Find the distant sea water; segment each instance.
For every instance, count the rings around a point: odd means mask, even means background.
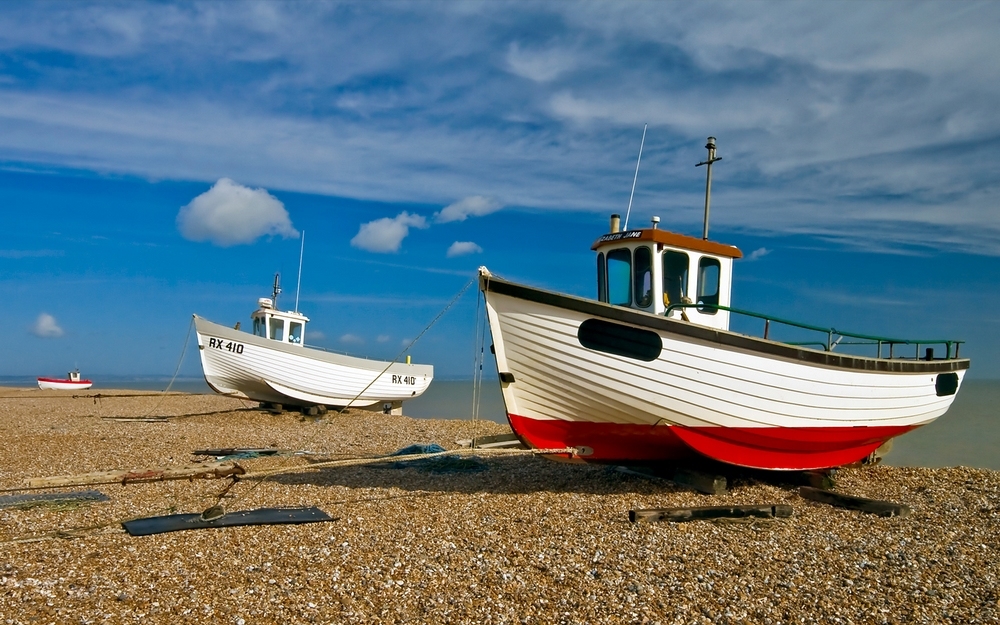
[[[934,422],[893,440],[893,448],[884,460],[886,465],[937,467],[966,466],[1000,470],[1000,380],[965,380],[949,412]],[[470,380],[435,380],[423,395],[404,403],[403,414],[418,418],[472,419],[474,403],[474,383]],[[168,377],[93,376],[95,383],[90,392],[99,392],[103,389],[165,390],[170,381]],[[478,418],[506,424],[506,416],[498,381],[488,380],[483,382],[478,403]],[[169,390],[173,392],[212,393],[202,377],[190,378],[177,378]],[[0,386],[35,387],[34,377],[0,376]]]

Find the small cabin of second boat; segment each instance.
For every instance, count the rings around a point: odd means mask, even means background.
[[[659,217],[653,217],[651,228],[619,231],[619,215],[612,215],[610,232],[598,238],[591,248],[597,252],[598,300],[609,304],[633,308],[659,315],[664,315],[723,330],[729,330],[729,311],[718,308],[731,306],[731,295],[733,260],[742,257],[742,252],[733,246],[658,229]],[[696,306],[670,307],[678,304],[698,304]]]
[[[251,314],[253,322],[253,334],[257,336],[288,344],[301,346],[305,344],[305,327],[309,319],[305,316],[297,312],[277,310],[271,298],[258,298],[258,309]]]

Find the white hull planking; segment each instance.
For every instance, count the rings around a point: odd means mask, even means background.
[[[588,349],[582,346],[576,335],[580,324],[593,315],[489,292],[487,300],[499,371],[512,372],[515,383],[501,385],[508,413],[541,420],[642,425],[679,425],[693,427],[764,428],[817,428],[871,426],[919,426],[944,414],[956,395],[936,396],[934,373],[910,374],[841,369],[798,362],[718,345],[660,331],[664,350],[653,363]],[[957,371],[960,382],[965,371]]]
[[[403,401],[419,396],[426,390],[433,378],[433,366],[368,360],[296,345],[288,345],[216,324],[195,315],[197,338],[206,382],[218,392],[264,402],[294,404],[299,403],[362,407],[387,402]],[[224,347],[229,343],[234,344],[230,351]]]

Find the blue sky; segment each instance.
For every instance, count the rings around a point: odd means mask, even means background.
[[[300,232],[307,232],[300,309],[311,317],[312,343],[361,355],[390,358],[444,308],[482,263],[505,277],[580,295],[594,295],[592,241],[606,230],[608,214],[626,210],[643,124],[649,124],[630,222],[635,227],[658,215],[664,228],[696,236],[701,230],[706,136],[717,136],[721,161],[714,170],[711,235],[754,257],[736,264],[735,305],[821,325],[891,336],[965,339],[974,377],[1000,378],[1000,211],[1000,42],[1000,5],[995,3],[495,2],[4,3],[0,24],[0,292],[6,295],[0,376],[54,375],[77,365],[91,375],[172,374],[193,312],[224,323],[246,322],[258,296],[268,295],[274,272],[283,274],[283,307],[293,305]],[[440,377],[472,375],[476,301],[471,289],[413,349],[414,360],[436,364]],[[182,372],[197,376],[199,362],[190,351]]]

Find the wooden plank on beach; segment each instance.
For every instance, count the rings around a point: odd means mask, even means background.
[[[637,509],[629,511],[629,520],[634,523],[641,522],[657,522],[661,521],[682,522],[697,520],[707,520],[727,518],[745,518],[749,517],[766,518],[787,518],[792,516],[793,510],[790,505],[782,504],[728,506],[688,507],[657,509]]]
[[[28,488],[40,488],[118,483],[119,484],[139,483],[186,479],[213,479],[244,475],[246,469],[235,463],[204,463],[143,470],[122,470],[95,472],[83,474],[29,479],[26,483]]]
[[[868,513],[875,514],[882,517],[907,516],[911,513],[911,509],[906,505],[888,501],[863,498],[821,489],[803,486],[799,490],[800,496],[806,499],[839,507],[857,510]]]

